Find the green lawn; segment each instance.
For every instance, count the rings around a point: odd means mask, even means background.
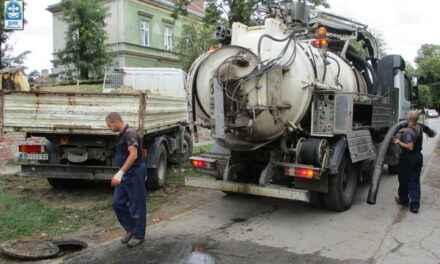
[[[206,144],[208,145],[194,146],[193,149],[193,153],[207,152],[211,150],[213,146],[213,144]]]

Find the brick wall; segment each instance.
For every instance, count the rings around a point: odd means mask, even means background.
[[[10,133],[0,134],[0,165],[8,161],[18,160],[18,145],[25,142],[29,144],[40,144],[44,143],[44,138],[31,138],[26,141],[26,134],[22,132],[16,132]]]

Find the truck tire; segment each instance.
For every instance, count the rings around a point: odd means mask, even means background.
[[[190,134],[186,133],[184,133],[183,151],[182,161],[188,161],[192,154],[193,144],[192,136]]]
[[[398,174],[399,169],[398,165],[388,165],[388,172],[391,176],[392,175]]]
[[[162,143],[159,148],[158,157],[158,161],[157,168],[152,168],[148,169],[147,174],[147,182],[146,182],[148,190],[157,190],[159,189],[164,185],[167,171],[167,152],[165,147]]]
[[[47,178],[48,183],[53,187],[55,188],[72,189],[78,188],[82,185],[83,181],[80,179],[73,179],[55,178]]]
[[[358,171],[355,166],[351,161],[347,154],[345,155],[341,162],[339,169],[337,174],[332,175],[331,174],[329,178],[328,193],[324,195],[324,202],[327,208],[331,210],[341,212],[349,209],[353,202],[356,192],[358,181]]]

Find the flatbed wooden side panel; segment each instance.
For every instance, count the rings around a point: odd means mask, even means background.
[[[78,134],[109,135],[115,134],[108,130],[105,121],[106,115],[110,112],[119,112],[126,122],[132,126],[138,128],[143,126],[145,130],[144,134],[161,131],[179,125],[176,123],[187,121],[187,103],[185,98],[176,98],[157,96],[149,96],[144,93],[123,94],[117,93],[60,93],[38,92],[17,92],[3,91],[3,132],[10,132],[17,131],[35,133]]]

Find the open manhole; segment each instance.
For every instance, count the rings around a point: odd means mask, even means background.
[[[60,251],[58,255],[56,256],[61,256],[69,254],[86,249],[88,246],[88,244],[83,241],[79,240],[53,240],[52,243],[56,245],[60,248]]]
[[[34,260],[51,258],[55,257],[59,257],[79,251],[87,248],[89,246],[85,242],[78,240],[56,240],[50,241],[34,239],[35,240],[13,240],[4,242],[0,247],[5,255],[12,257],[21,259]]]

